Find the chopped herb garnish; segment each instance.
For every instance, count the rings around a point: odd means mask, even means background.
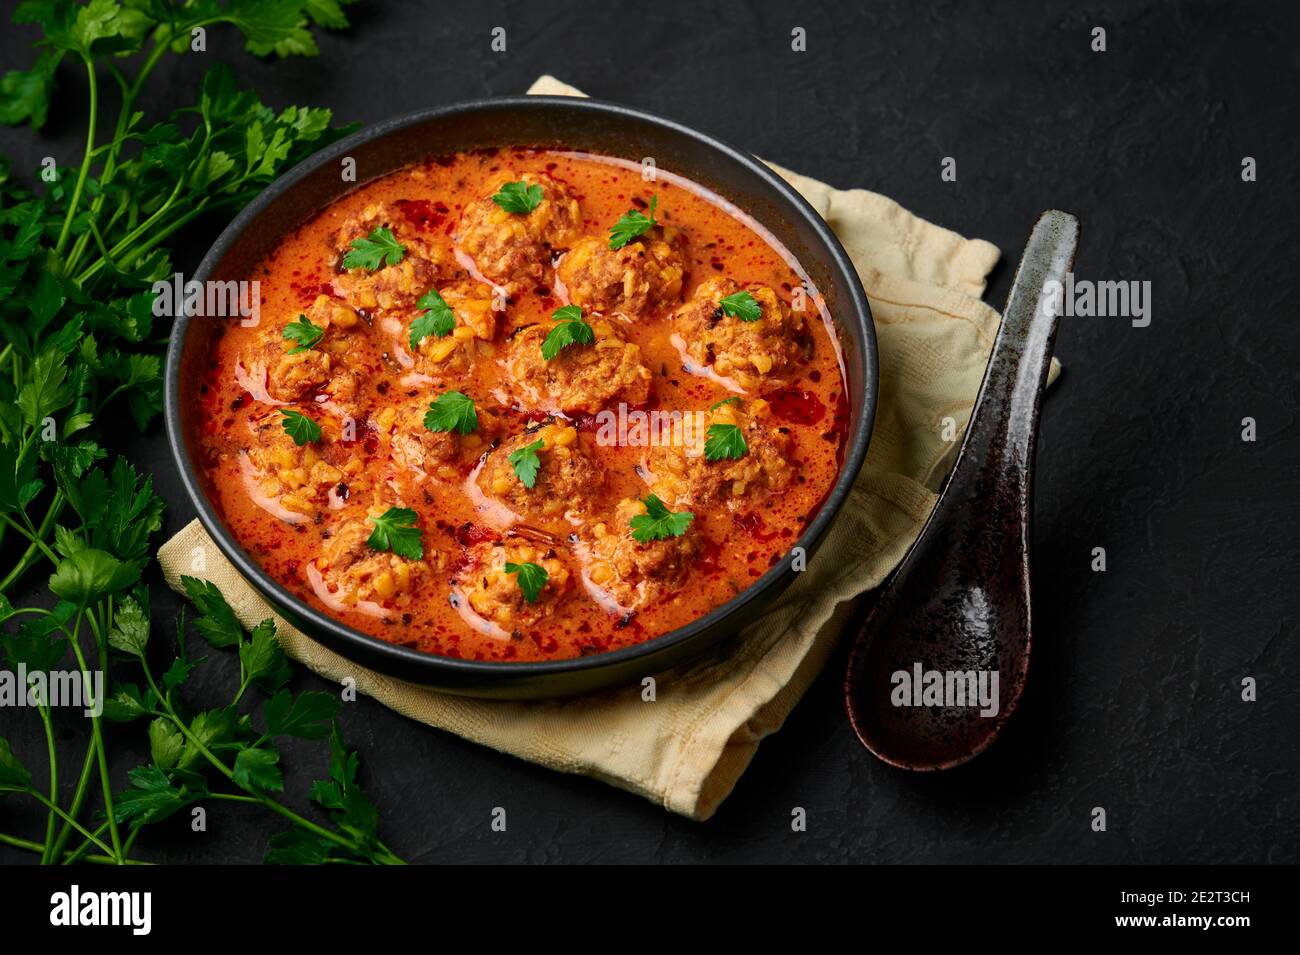
[[[733,424],[713,424],[708,428],[705,449],[706,460],[740,459],[748,450],[741,427]]]
[[[432,335],[441,338],[451,334],[455,327],[455,313],[437,290],[432,288],[416,302],[417,307],[426,310],[412,322],[409,331],[410,346],[414,351],[425,337]]]
[[[416,512],[407,508],[390,507],[384,514],[368,518],[376,527],[367,540],[367,544],[375,550],[388,551],[407,559],[418,560],[423,558],[422,533],[416,525],[418,520]]]
[[[712,405],[709,410],[714,411],[723,406],[731,404],[739,405],[742,400],[739,396],[730,396],[719,401]]]
[[[507,562],[504,568],[507,573],[515,574],[517,582],[527,602],[531,604],[537,602],[541,591],[547,582],[548,574],[546,570],[538,564],[530,562],[519,564]]]
[[[654,216],[658,196],[652,196],[650,201],[649,215],[635,209],[628,210],[610,229],[610,235],[608,246],[611,250],[618,250],[625,246],[633,239],[649,231],[656,223]]]
[[[385,263],[390,266],[400,264],[405,254],[405,247],[398,242],[390,229],[384,225],[370,231],[369,236],[355,239],[351,243],[351,250],[343,257],[343,266],[347,269],[366,269],[372,271],[379,269]]]
[[[645,542],[681,536],[693,521],[695,515],[691,512],[671,512],[655,494],[650,494],[642,500],[647,513],[633,516],[630,521],[631,537],[638,542]]]
[[[725,315],[738,318],[747,322],[758,321],[762,316],[762,308],[749,291],[741,291],[722,298],[719,304]]]
[[[459,391],[451,390],[439,396],[430,404],[429,409],[424,418],[425,427],[432,432],[446,432],[457,431],[464,434],[470,433],[476,430],[478,423],[474,402],[471,398]]]
[[[547,362],[553,359],[566,347],[577,344],[592,344],[595,340],[594,329],[583,320],[582,310],[579,306],[569,305],[556,310],[551,317],[558,323],[547,335],[541,346],[542,355]]]
[[[522,181],[504,183],[496,194],[491,197],[492,201],[507,212],[518,214],[527,214],[534,210],[543,200],[543,191],[541,186],[537,184],[530,185]]]
[[[540,465],[540,460],[537,452],[544,448],[544,441],[540,439],[509,454],[506,459],[511,464],[516,475],[526,488],[533,488],[536,482],[536,478]]]
[[[298,344],[289,350],[288,354],[293,355],[309,350],[321,340],[324,334],[324,328],[314,325],[305,314],[300,314],[297,321],[287,323],[282,333],[284,339],[294,341]]]
[[[313,419],[293,409],[281,409],[281,414],[285,416],[282,424],[285,431],[292,439],[297,447],[320,440],[321,435],[321,428]]]

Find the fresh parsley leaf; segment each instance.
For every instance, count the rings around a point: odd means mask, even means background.
[[[748,450],[741,427],[733,424],[713,424],[708,428],[705,446],[705,456],[707,460],[740,459]]]
[[[242,642],[243,631],[233,610],[219,589],[211,582],[188,576],[181,576],[181,582],[188,598],[200,612],[200,616],[194,621],[194,626],[210,645],[216,648],[236,646]]]
[[[530,489],[535,486],[537,474],[540,466],[540,460],[537,452],[544,448],[544,442],[541,438],[534,442],[518,449],[507,456],[507,460],[511,464],[516,475],[524,486]]]
[[[190,733],[206,749],[212,751],[213,747],[224,745],[234,738],[236,730],[236,719],[233,705],[219,709],[202,711],[190,721]],[[203,763],[205,759],[199,747],[189,744],[186,748],[178,764],[178,769],[190,769]]]
[[[574,304],[556,310],[551,316],[558,324],[548,333],[541,346],[542,357],[548,361],[552,360],[565,348],[573,345],[594,343],[595,337],[593,328],[583,320],[582,309]]]
[[[637,209],[630,209],[610,228],[609,249],[616,250],[623,248],[633,239],[649,231],[657,223],[654,217],[657,201],[657,196],[651,196],[648,216]]]
[[[538,602],[540,594],[548,579],[547,571],[538,564],[530,562],[519,564],[507,561],[504,568],[507,573],[516,575],[516,580],[527,602],[531,604]]]
[[[351,250],[344,255],[343,267],[350,270],[356,269],[377,270],[385,263],[390,266],[397,265],[404,259],[405,247],[398,242],[390,229],[386,226],[380,226],[371,231],[368,236],[355,239],[351,242]]]
[[[114,614],[114,624],[108,635],[108,643],[114,648],[135,657],[143,658],[149,635],[149,620],[138,602],[132,597],[125,597]]]
[[[749,291],[744,290],[724,297],[718,302],[725,315],[738,318],[743,321],[750,322],[759,320],[762,316],[762,308]]]
[[[165,717],[157,717],[149,724],[148,733],[150,744],[150,752],[153,763],[158,767],[165,770],[175,767],[181,757],[184,746],[184,737],[171,721]]]
[[[163,675],[162,680],[164,693],[168,693],[182,686],[187,680],[200,661],[190,661],[177,657]]]
[[[494,203],[508,212],[518,214],[527,214],[534,210],[543,200],[543,191],[541,186],[537,184],[530,185],[522,181],[505,183],[491,198]]]
[[[426,310],[412,322],[409,331],[410,346],[414,351],[425,337],[432,335],[441,338],[451,334],[455,327],[455,313],[437,290],[432,288],[417,301],[417,307]]]
[[[30,787],[32,779],[30,773],[22,763],[13,753],[9,743],[4,737],[0,737],[0,788],[24,790]]]
[[[630,521],[631,535],[634,540],[642,543],[655,540],[662,540],[683,535],[694,519],[693,512],[671,512],[655,494],[650,494],[641,501],[646,506],[646,513],[633,516]]]
[[[279,760],[279,753],[270,747],[243,748],[237,754],[233,768],[233,781],[243,788],[260,791],[283,791],[283,775],[277,764]]]
[[[114,722],[128,722],[148,714],[157,702],[152,690],[148,689],[143,697],[138,687],[134,684],[122,684],[114,687],[112,694],[104,700],[103,717]]]
[[[295,410],[281,408],[281,413],[284,417],[282,424],[285,431],[292,439],[297,447],[320,440],[321,436],[321,428],[314,420]]]
[[[276,636],[274,621],[269,618],[260,622],[250,633],[250,639],[239,646],[239,656],[245,680],[253,683],[268,692],[275,692],[289,680],[291,673],[287,660]]]
[[[329,734],[331,725],[340,708],[340,699],[334,694],[318,691],[308,691],[294,696],[287,690],[282,689],[265,702],[263,710],[267,736],[291,736],[304,739],[325,739]]]
[[[123,561],[102,550],[85,548],[61,560],[49,580],[49,590],[78,607],[87,607],[102,598],[131,586],[140,576],[142,565],[139,561]]]
[[[478,421],[474,402],[471,398],[459,391],[452,390],[439,395],[430,405],[424,419],[424,425],[429,431],[438,432],[456,431],[466,435],[477,429]]]
[[[269,850],[263,859],[266,864],[281,865],[321,865],[326,863],[336,843],[301,829],[295,828],[278,833],[271,838]]]
[[[129,822],[132,829],[164,819],[181,809],[188,801],[185,795],[173,786],[163,769],[153,765],[136,767],[127,774],[132,784],[131,788],[114,796],[114,809],[118,822]]]
[[[723,399],[713,404],[709,410],[714,411],[723,406],[730,404],[740,405],[742,399],[738,396],[734,396],[734,395]]]
[[[375,529],[368,538],[367,543],[374,550],[389,551],[405,559],[418,560],[423,558],[422,531],[416,526],[418,517],[415,511],[407,508],[391,507],[381,515],[368,518],[375,525]]]
[[[324,334],[324,328],[317,326],[304,314],[300,314],[297,321],[286,323],[282,334],[284,339],[294,341],[298,344],[289,350],[288,354],[293,355],[309,350],[321,340]]]

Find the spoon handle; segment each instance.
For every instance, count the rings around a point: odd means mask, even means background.
[[[1041,214],[1032,230],[1015,276],[963,444],[944,496],[955,504],[988,491],[990,479],[1006,490],[1009,476],[1027,505],[1029,495],[1029,474],[1034,452],[1040,401],[1049,369],[1053,343],[1059,323],[1062,287],[1075,258],[1079,229],[1077,218],[1067,213],[1051,209]],[[1052,282],[1056,282],[1055,297],[1048,290]]]

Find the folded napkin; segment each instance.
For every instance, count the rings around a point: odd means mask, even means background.
[[[958,437],[968,420],[999,322],[999,314],[980,301],[987,275],[1000,253],[990,242],[968,239],[917,218],[887,198],[861,189],[844,191],[774,166],[775,170],[808,199],[839,236],[859,272],[872,307],[880,349],[879,403],[869,453],[860,476],[809,567],[758,623],[705,658],[658,676],[656,701],[643,702],[640,684],[564,700],[518,702],[471,699],[440,693],[361,668],[276,617],[279,639],[289,655],[332,681],[353,677],[358,689],[408,717],[557,770],[591,776],[646,797],[675,812],[700,820],[709,819],[734,787],[764,737],[778,729],[832,652],[853,598],[878,585],[903,556],[929,514],[957,443],[944,437],[945,418],[953,419]],[[178,589],[182,573],[207,579],[218,585],[246,626],[275,615],[194,521],[161,547],[159,557],[167,582]],[[548,76],[538,80],[529,93],[581,96],[580,92]]]

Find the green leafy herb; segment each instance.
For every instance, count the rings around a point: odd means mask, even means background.
[[[584,321],[581,307],[574,305],[568,305],[554,311],[552,317],[558,324],[548,333],[541,346],[541,351],[545,361],[553,360],[564,348],[574,345],[595,343],[594,329]]]
[[[356,755],[331,738],[331,763],[349,766],[347,814],[326,808],[329,820],[311,821],[267,794],[278,788],[279,756],[268,741],[281,732],[319,739],[330,710],[319,701],[269,703],[265,734],[239,706],[259,688],[276,691],[289,673],[269,620],[247,635],[217,588],[189,577],[181,582],[201,612],[195,626],[213,646],[238,648],[240,682],[227,706],[200,711],[181,697],[200,660],[187,657],[184,613],[177,620],[174,658],[157,677],[149,661],[161,653],[141,572],[151,557],[164,508],[149,479],[108,449],[124,416],[143,430],[161,410],[163,333],[155,325],[155,307],[170,301],[171,242],[190,223],[221,225],[286,170],[350,130],[331,128],[329,111],[293,105],[275,111],[237,84],[229,67],[216,65],[170,115],[150,120],[140,106],[152,73],[172,52],[189,54],[193,31],[231,25],[254,55],[311,55],[317,52],[312,27],[345,28],[344,0],[190,0],[186,3],[38,0],[17,5],[14,18],[42,31],[29,69],[10,69],[0,80],[0,123],[40,127],[49,117],[58,75],[61,98],[83,88],[84,151],[67,167],[43,169],[34,188],[23,187],[0,156],[0,554],[0,648],[10,665],[45,671],[60,667],[75,647],[75,666],[106,675],[102,714],[91,713],[79,768],[59,758],[48,707],[38,707],[49,751],[48,788],[35,780],[0,737],[0,788],[41,803],[47,814],[39,840],[5,836],[8,845],[31,850],[44,863],[132,863],[134,832],[209,796],[209,786],[289,820],[296,839],[320,843],[319,861],[398,863],[376,835],[377,815],[355,783]],[[130,770],[125,791],[116,791],[102,720],[146,723],[150,762]],[[298,348],[311,348],[321,331],[302,318],[285,337]],[[49,592],[17,608],[9,598],[30,591],[47,563]],[[65,122],[77,120],[76,103],[56,103]],[[116,669],[137,668],[137,682],[122,682]],[[101,95],[111,77],[115,96]]]
[[[713,404],[709,410],[714,411],[723,406],[731,404],[734,404],[738,406],[742,403],[742,399],[738,396],[733,395],[723,399]]]
[[[741,427],[733,424],[711,424],[707,431],[705,447],[705,456],[707,460],[739,459],[747,453],[748,449]]]
[[[491,197],[494,203],[508,212],[518,214],[527,214],[534,210],[543,200],[543,188],[537,184],[530,185],[522,181],[504,183],[496,194]]]
[[[390,229],[386,226],[380,226],[372,230],[367,236],[354,239],[343,259],[343,267],[350,270],[363,269],[371,271],[377,270],[385,264],[391,266],[399,264],[405,256],[405,247],[398,242]]]
[[[417,526],[418,516],[415,511],[407,508],[391,507],[381,515],[369,518],[376,527],[366,542],[374,550],[389,551],[409,560],[418,560],[423,558],[422,532]]]
[[[630,521],[631,535],[634,540],[641,542],[666,539],[683,535],[694,519],[693,512],[671,512],[655,494],[650,494],[641,501],[646,506],[646,513],[633,516]]]
[[[451,390],[439,395],[430,405],[424,419],[425,427],[431,432],[446,432],[455,431],[466,434],[477,430],[478,422],[474,401],[460,391]]]
[[[749,291],[743,290],[722,298],[719,303],[720,307],[725,315],[738,318],[743,321],[750,322],[759,320],[762,316],[762,308]]]
[[[657,196],[651,196],[648,215],[636,209],[629,209],[610,229],[610,237],[607,246],[612,250],[617,250],[622,248],[635,238],[649,231],[657,223],[654,217],[657,201]]]
[[[291,356],[311,349],[321,340],[324,334],[324,328],[317,326],[304,314],[300,314],[298,320],[286,324],[283,330],[283,338],[297,343],[295,347],[291,348],[288,352]]]
[[[548,575],[546,570],[538,564],[530,562],[519,564],[507,561],[504,568],[507,573],[516,575],[516,580],[526,601],[531,604],[537,602],[541,592],[548,580]]]
[[[537,452],[544,448],[544,441],[540,439],[510,453],[507,457],[508,462],[512,465],[514,472],[524,486],[530,489],[534,487],[540,464],[540,460]]]
[[[417,301],[417,307],[426,310],[412,322],[409,331],[410,346],[414,351],[425,337],[432,335],[440,338],[451,334],[455,327],[455,313],[437,290],[432,288]]]
[[[321,440],[321,428],[313,419],[293,409],[281,408],[280,412],[284,417],[282,424],[284,430],[292,439],[297,447]]]

